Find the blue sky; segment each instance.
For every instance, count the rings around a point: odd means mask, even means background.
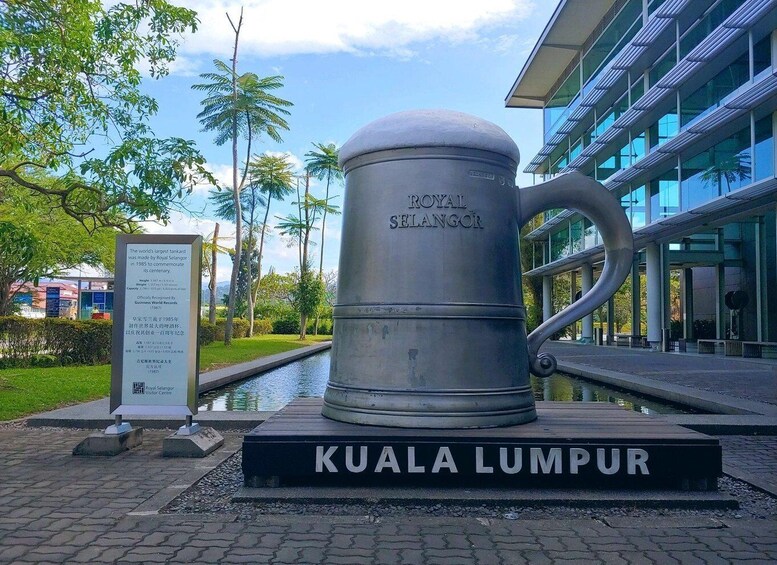
[[[254,145],[254,153],[286,152],[299,166],[314,142],[342,144],[359,128],[389,113],[416,108],[446,108],[474,114],[498,124],[518,143],[522,156],[519,172],[541,147],[541,111],[504,108],[504,98],[555,7],[555,1],[493,0],[466,2],[428,0],[394,0],[388,5],[370,1],[246,0],[238,60],[240,73],[251,71],[261,76],[283,74],[285,86],[277,94],[294,103],[289,121],[291,127],[280,144],[264,138]],[[184,39],[171,75],[160,81],[147,81],[144,89],[158,100],[160,111],[151,124],[159,136],[178,136],[195,140],[217,177],[229,180],[230,147],[214,145],[211,135],[200,131],[197,115],[203,93],[191,90],[191,85],[201,81],[199,73],[212,71],[212,59],[230,60],[233,37],[225,12],[237,19],[241,5],[215,1],[191,0],[181,3],[198,11],[201,21],[199,32]],[[146,225],[147,232],[211,234],[215,220],[206,205],[207,186],[194,191],[186,205],[195,215],[176,213],[168,226]],[[294,270],[297,253],[275,234],[265,248],[264,271],[272,265],[279,273]],[[327,222],[324,269],[337,269],[340,227],[339,217]],[[270,217],[292,213],[291,198],[283,205],[274,204]],[[225,256],[220,262],[218,281],[227,281],[231,262]],[[220,220],[222,234],[234,234],[234,226]],[[528,185],[532,179],[518,172],[518,186]],[[313,193],[323,197],[323,184],[313,185]],[[342,195],[343,187],[338,185],[333,193]]]

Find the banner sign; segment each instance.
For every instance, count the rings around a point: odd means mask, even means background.
[[[59,317],[60,309],[60,294],[61,290],[59,287],[49,286],[46,289],[46,317]]]
[[[190,235],[121,235],[117,237],[112,360],[111,413],[123,416],[137,414],[160,415],[194,415],[197,411],[198,371],[198,340],[202,237]]]

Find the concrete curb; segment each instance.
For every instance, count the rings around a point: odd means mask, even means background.
[[[760,415],[777,417],[777,406],[765,403],[730,397],[721,394],[673,384],[631,374],[618,372],[566,361],[558,361],[558,371],[611,385],[624,389],[714,413],[732,415]]]
[[[199,394],[273,369],[331,348],[331,341],[329,341],[265,357],[200,374]],[[33,415],[26,418],[27,425],[33,427],[56,427],[100,429],[113,423],[113,419],[110,415],[109,398],[94,401]],[[195,416],[195,421],[218,430],[251,429],[258,426],[275,412],[249,412],[202,412]],[[176,419],[154,416],[135,416],[128,421],[150,429],[177,429],[182,423],[180,418]]]

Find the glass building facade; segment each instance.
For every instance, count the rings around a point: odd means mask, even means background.
[[[628,334],[643,336],[654,345],[660,341],[663,329],[670,329],[674,339],[723,338],[777,342],[777,225],[777,189],[774,135],[777,124],[777,5],[757,0],[562,0],[506,99],[507,107],[542,108],[544,119],[544,145],[525,170],[538,183],[569,171],[578,171],[597,179],[619,199],[632,225],[637,252],[631,277],[625,285],[632,296],[629,320],[620,324]],[[547,211],[540,226],[527,235],[535,265],[526,275],[551,278],[542,288],[553,288],[562,276],[574,296],[581,270],[601,271],[603,250],[596,228],[586,219],[568,210]],[[748,305],[732,314],[725,305],[725,294],[740,290],[748,295]],[[591,317],[578,333],[590,340]],[[554,302],[543,296],[545,316]],[[609,319],[609,334],[618,333]]]

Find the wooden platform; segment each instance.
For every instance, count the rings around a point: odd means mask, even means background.
[[[246,486],[293,484],[371,484],[480,486],[502,484],[514,487],[605,487],[711,489],[722,472],[721,449],[717,439],[611,404],[589,403],[537,402],[538,420],[525,425],[487,429],[414,429],[362,426],[333,421],[320,416],[322,399],[297,399],[245,436],[243,446],[243,468]]]

